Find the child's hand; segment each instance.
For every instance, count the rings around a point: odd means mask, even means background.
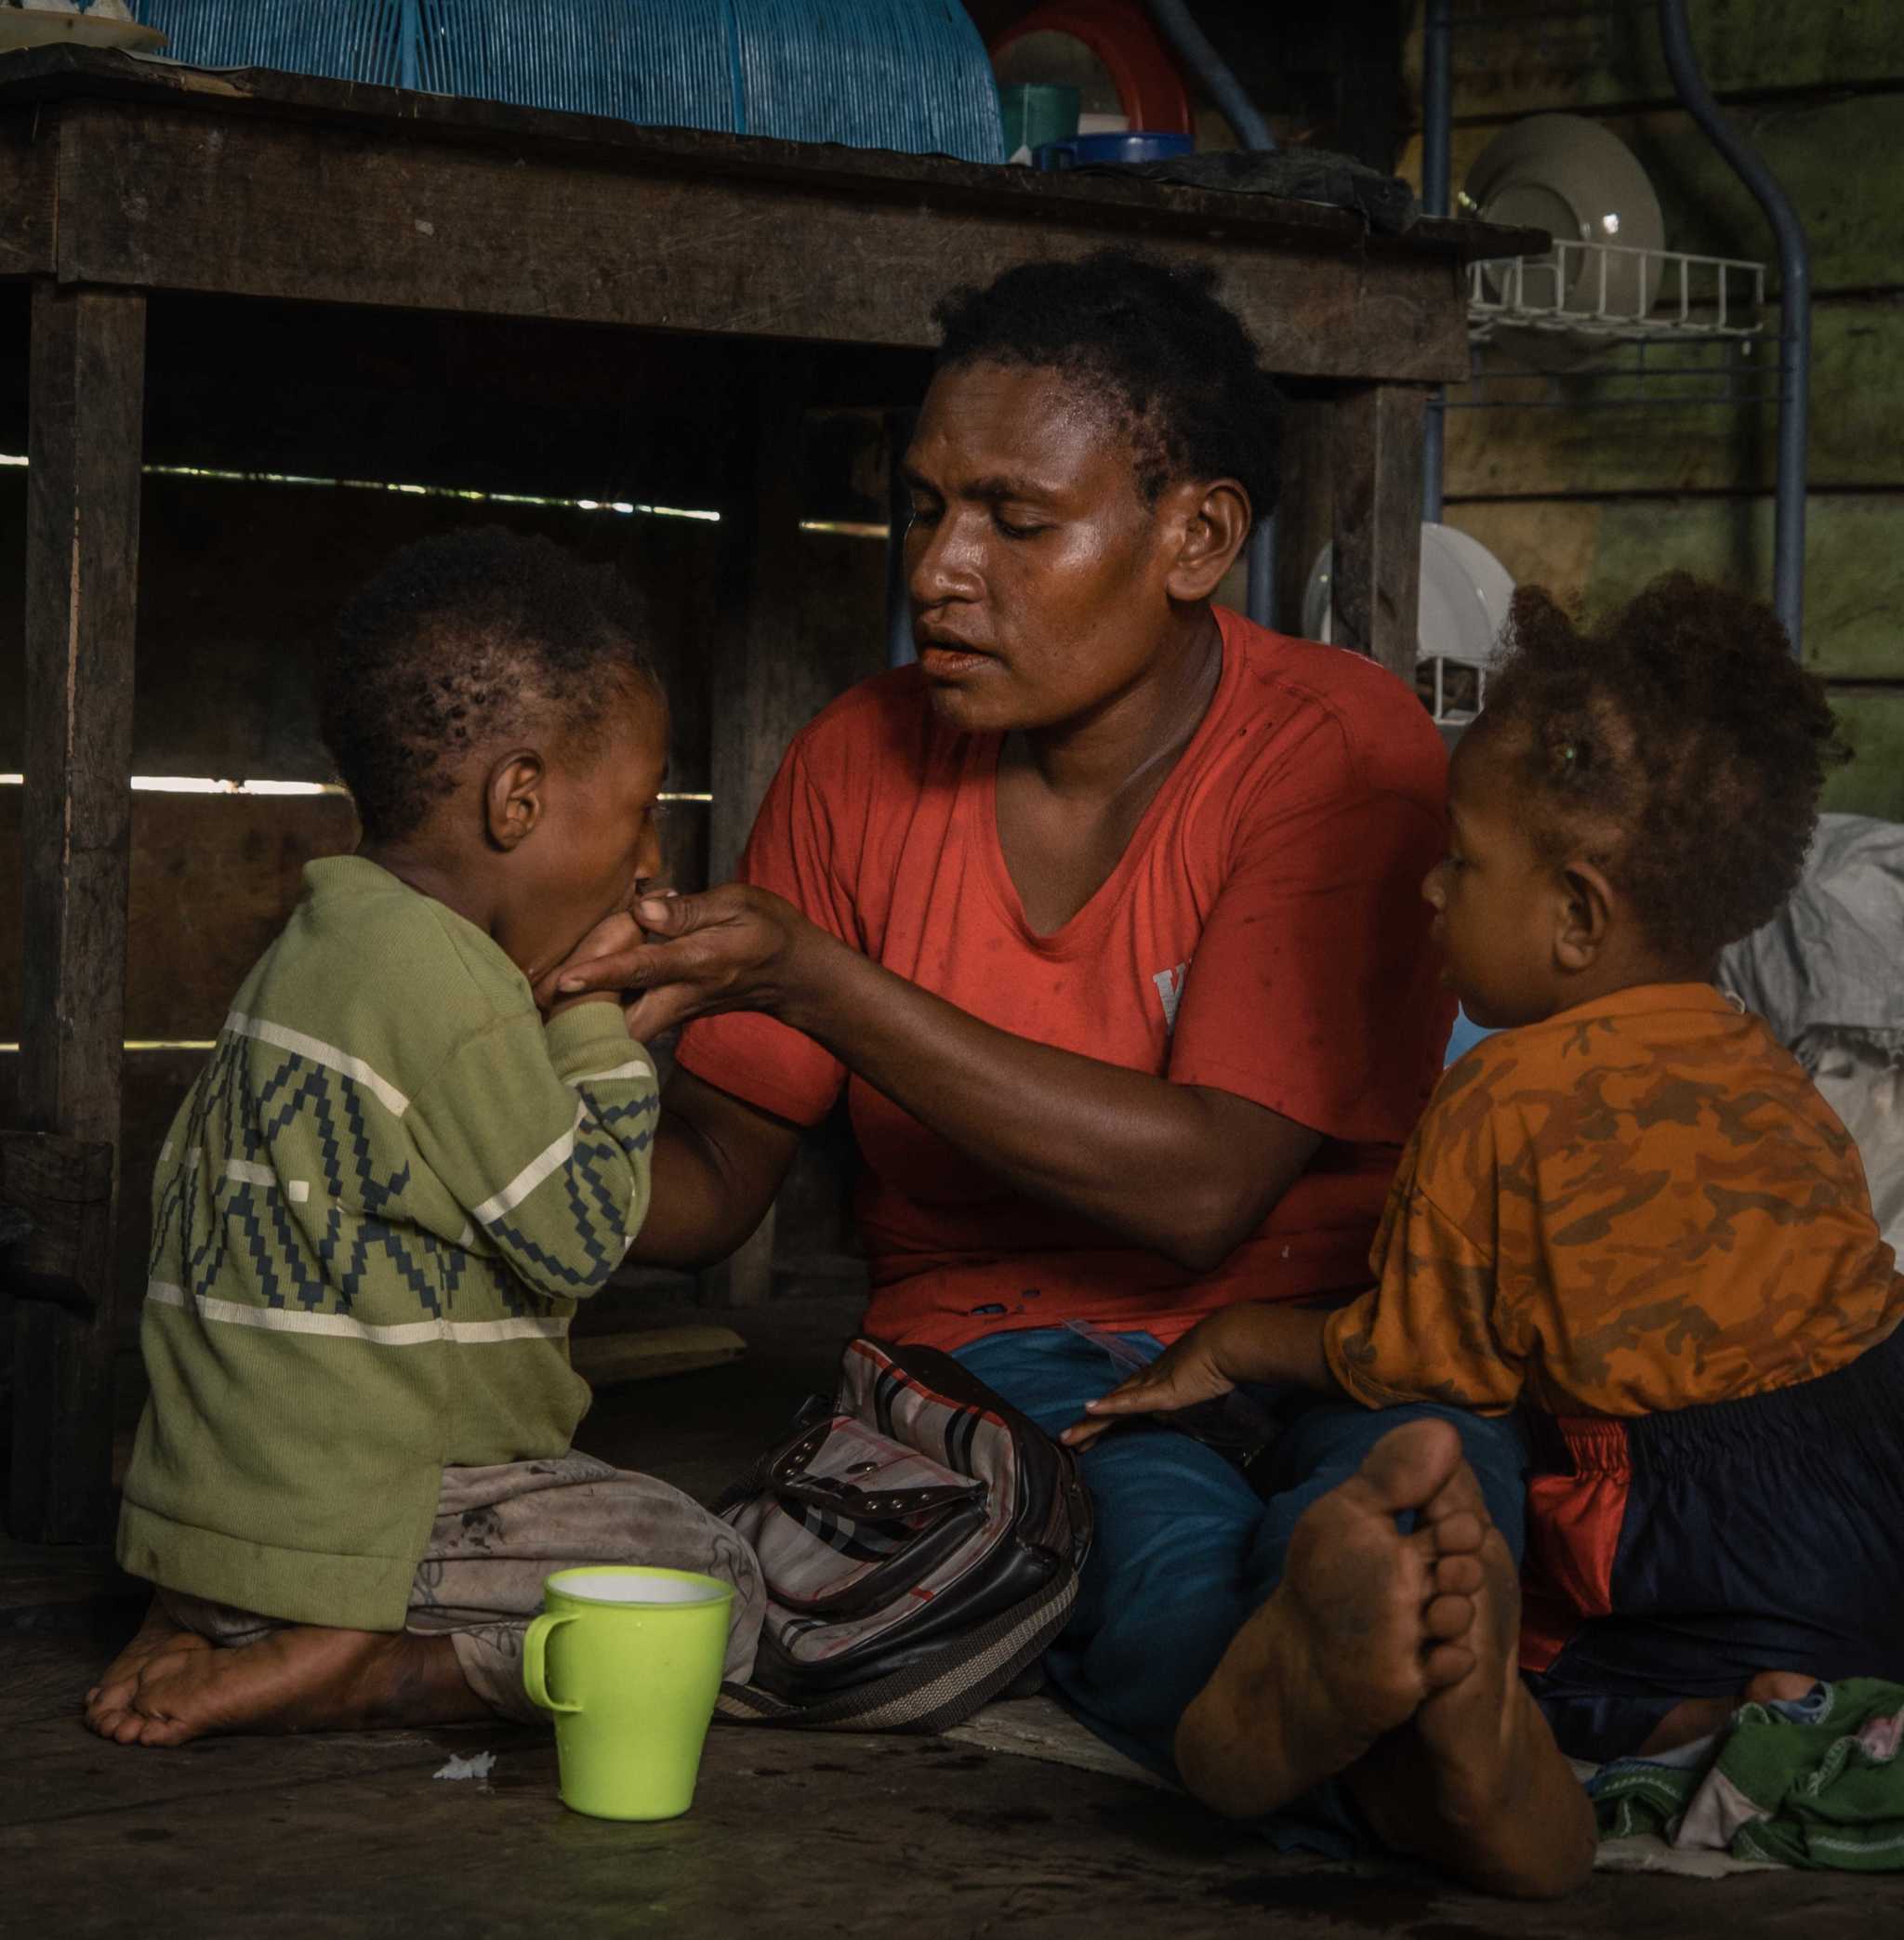
[[[591,977],[588,987],[575,993],[559,989],[562,979],[588,974],[592,965],[643,944],[646,936],[630,912],[616,912],[597,924],[559,965],[542,973],[534,983],[533,994],[539,1008],[550,1018],[578,1002],[621,998],[614,989],[598,987]]]
[[[1059,1440],[1075,1449],[1089,1446],[1118,1416],[1172,1412],[1230,1393],[1236,1383],[1220,1364],[1223,1313],[1210,1316],[1150,1364],[1104,1396],[1086,1404],[1087,1417],[1063,1432]]]

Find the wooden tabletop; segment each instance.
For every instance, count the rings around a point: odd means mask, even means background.
[[[870,200],[897,198],[945,206],[981,205],[1067,217],[1079,208],[1124,212],[1132,224],[1161,223],[1310,245],[1331,240],[1343,248],[1451,253],[1460,260],[1527,253],[1548,246],[1545,234],[1461,220],[1421,218],[1400,237],[1374,235],[1359,213],[1313,202],[1197,188],[1139,178],[975,164],[942,156],[642,125],[615,119],[256,68],[211,70],[79,47],[50,46],[0,57],[0,107],[77,99],[111,99],[291,120],[329,121],[404,132],[431,141],[504,146],[555,162],[588,154],[641,170],[850,191]]]
[[[932,302],[951,284],[985,280],[1015,262],[1128,242],[1174,260],[1211,263],[1274,367],[1292,375],[1442,381],[1466,373],[1461,263],[1545,248],[1540,233],[1423,218],[1399,237],[1374,234],[1355,210],[1103,174],[1046,173],[927,156],[636,125],[615,120],[255,69],[212,71],[63,46],[0,56],[0,275],[52,273],[63,281],[865,344],[931,345]]]

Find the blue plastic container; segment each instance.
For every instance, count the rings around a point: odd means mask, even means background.
[[[1076,136],[1064,140],[1042,144],[1033,152],[1035,167],[1049,171],[1089,165],[1144,163],[1176,158],[1195,152],[1193,137],[1176,132],[1121,131]]]
[[[139,0],[138,18],[169,35],[173,59],[203,67],[257,66],[615,117],[643,125],[680,126],[1002,162],[1002,128],[996,83],[979,33],[959,0]]]

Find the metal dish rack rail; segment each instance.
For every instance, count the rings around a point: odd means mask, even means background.
[[[1469,316],[1475,376],[1468,399],[1435,398],[1429,414],[1424,465],[1424,517],[1441,519],[1446,409],[1771,403],[1778,411],[1773,599],[1795,655],[1801,651],[1810,350],[1810,276],[1805,233],[1790,199],[1761,158],[1728,122],[1705,84],[1692,46],[1685,0],[1650,0],[1676,98],[1759,203],[1778,246],[1778,338],[1765,330],[1765,265],[1686,253],[1623,251],[1619,245],[1557,238],[1552,255],[1470,266]],[[1649,0],[1536,0],[1516,6],[1493,0],[1426,0],[1423,73],[1423,205],[1432,217],[1450,212],[1453,31],[1575,21],[1583,25],[1642,11]],[[1610,305],[1605,300],[1613,257],[1657,255],[1667,281],[1677,278],[1677,296],[1659,315]],[[1501,367],[1503,332],[1603,340],[1604,354],[1574,369]],[[1598,301],[1582,303],[1564,265],[1597,253],[1591,282]],[[1699,271],[1713,279],[1703,299],[1694,293]],[[1751,300],[1734,300],[1734,278],[1744,278]],[[1684,362],[1660,362],[1655,347],[1668,347]]]

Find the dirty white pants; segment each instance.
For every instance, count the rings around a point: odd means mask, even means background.
[[[586,1564],[622,1564],[687,1570],[718,1577],[735,1586],[724,1676],[744,1683],[751,1672],[765,1600],[760,1570],[751,1549],[729,1525],[668,1485],[572,1451],[559,1458],[489,1466],[447,1468],[430,1539],[415,1578],[404,1628],[412,1634],[449,1634],[467,1683],[479,1696],[503,1716],[525,1722],[546,1722],[527,1697],[522,1674],[523,1639],[529,1621],[542,1609],[544,1578],[558,1570]],[[158,1596],[174,1621],[221,1646],[242,1648],[286,1626],[284,1621],[162,1589]]]

